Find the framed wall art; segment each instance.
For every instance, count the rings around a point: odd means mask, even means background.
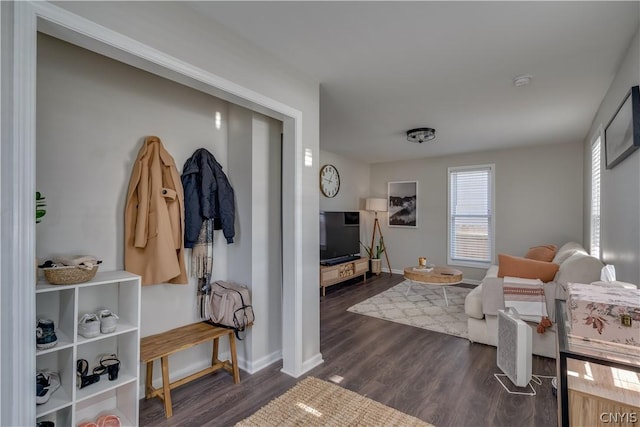
[[[393,182],[388,182],[388,226],[393,227],[406,227],[417,228],[418,212],[418,181],[395,181]]]
[[[605,146],[606,168],[611,169],[621,162],[633,152],[640,147],[640,93],[639,86],[634,86],[627,94],[620,106],[605,129]]]

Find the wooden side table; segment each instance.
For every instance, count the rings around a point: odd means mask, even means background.
[[[410,283],[404,296],[407,296],[414,282],[429,285],[438,285],[442,286],[444,298],[447,306],[448,306],[448,300],[445,287],[447,286],[461,283],[463,278],[463,273],[459,270],[443,266],[437,266],[430,268],[413,267],[405,267],[404,272],[404,276]]]

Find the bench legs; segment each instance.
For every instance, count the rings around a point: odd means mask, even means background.
[[[164,405],[165,417],[168,418],[172,417],[172,409],[171,390],[190,381],[207,374],[215,372],[222,368],[232,374],[235,385],[240,382],[239,368],[237,361],[237,354],[235,337],[232,331],[228,334],[230,346],[231,360],[231,365],[228,361],[221,361],[218,359],[219,341],[219,337],[213,339],[211,366],[177,381],[171,383],[169,376],[169,364],[168,355],[161,357],[162,383],[162,389],[155,389],[152,384],[153,376],[153,366],[154,360],[148,361],[146,365],[145,399],[149,399],[154,397],[158,397],[163,401]]]
[[[171,384],[169,378],[169,369],[168,356],[163,356],[161,359],[162,376],[163,386],[163,399],[164,403],[165,417],[168,418],[172,417],[172,406],[170,390],[171,388]]]
[[[232,361],[232,368],[233,372],[232,373],[235,385],[240,382],[240,378],[238,365],[237,360],[236,343],[234,334],[230,334],[229,337],[230,345],[230,349]]]
[[[153,397],[152,394],[153,390],[154,390],[152,385],[153,373],[153,361],[149,361],[146,365],[146,370],[145,393],[145,399],[149,399]]]
[[[153,374],[153,365],[154,361],[147,362],[146,367],[145,395],[145,399],[149,399],[154,397],[158,397],[164,402],[165,417],[168,418],[172,416],[172,405],[170,392],[172,384],[170,383],[169,376],[169,371],[168,356],[161,357],[162,383],[162,390],[156,389],[152,386]]]
[[[234,382],[236,384],[240,382],[239,367],[238,369],[237,356],[236,343],[235,336],[232,332],[228,335],[229,339],[231,358],[231,365],[229,365],[229,361],[220,361],[218,358],[218,338],[214,339],[213,343],[212,358],[211,366],[213,367],[217,365],[220,366],[227,371],[233,376]]]

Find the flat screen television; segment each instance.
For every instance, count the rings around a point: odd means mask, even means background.
[[[320,211],[320,262],[329,265],[333,263],[345,262],[349,260],[358,258],[360,255],[360,211]]]

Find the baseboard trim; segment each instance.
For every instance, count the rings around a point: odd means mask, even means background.
[[[314,368],[324,363],[324,361],[321,353],[317,353],[316,355],[311,358],[306,360],[303,364],[303,373],[305,373]]]
[[[240,368],[250,374],[253,374],[278,361],[282,359],[282,352],[283,351],[279,350],[252,362],[238,357],[238,364]]]
[[[317,366],[321,365],[324,363],[324,359],[322,357],[322,353],[317,354],[311,358],[306,360],[302,365],[302,370],[305,372],[309,371]]]
[[[290,372],[284,368],[280,371],[286,374],[295,378],[297,378],[314,368],[325,362],[324,361],[321,353],[317,353],[316,355],[308,359],[302,363],[302,371],[298,373]]]
[[[282,359],[282,351],[278,350],[253,362],[238,356],[238,368],[249,374],[253,374]],[[210,366],[210,361],[203,360],[175,370],[171,370],[170,375],[171,378],[183,378],[200,371]],[[145,397],[145,381],[142,377],[146,372],[146,364],[141,363],[140,372],[141,376],[138,395],[140,399]],[[162,382],[161,369],[154,369],[154,375],[153,382],[156,386],[161,388]],[[219,357],[220,360],[230,360],[231,358],[229,350],[220,352]]]
[[[204,360],[176,370],[170,370],[170,378],[183,378],[200,371],[210,366],[211,366],[210,361]],[[145,397],[146,367],[146,363],[140,363],[140,377],[138,398],[141,399]],[[162,382],[161,369],[159,369],[159,363],[156,363],[154,367],[154,377],[152,382],[156,388],[162,388]],[[229,353],[222,352],[218,355],[220,360],[226,360],[230,359]]]

